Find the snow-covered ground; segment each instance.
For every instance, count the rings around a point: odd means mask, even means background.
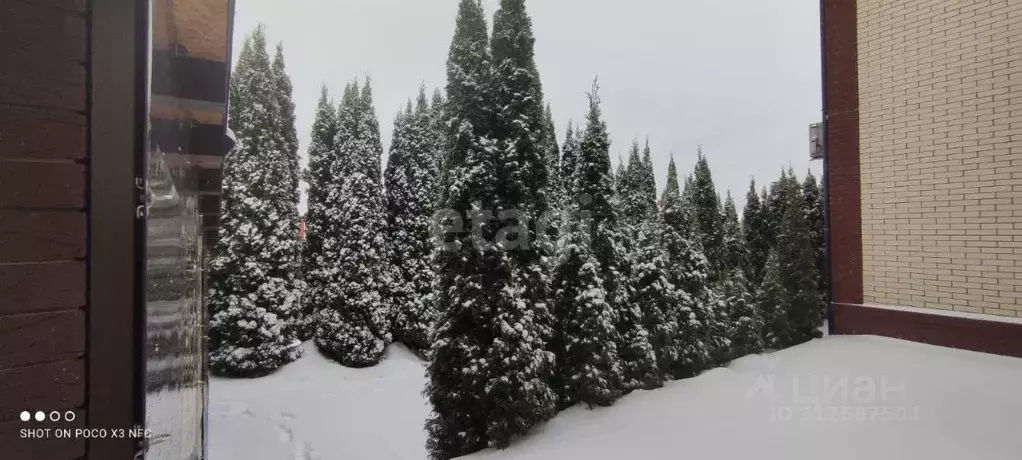
[[[1022,459],[1022,360],[875,337],[835,336],[767,355],[746,357],[692,379],[669,383],[663,389],[632,393],[612,407],[593,410],[575,406],[504,451],[484,451],[468,457],[479,460],[544,459],[550,460],[669,459],[681,458],[750,459],[926,459]],[[370,369],[347,369],[324,359],[309,342],[305,357],[270,376],[253,380],[212,380],[210,396],[210,459],[215,460],[302,460],[425,459],[423,424],[428,407],[422,396],[423,363],[402,347],[391,347],[386,361]]]

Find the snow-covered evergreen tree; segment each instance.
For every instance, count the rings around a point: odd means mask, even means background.
[[[330,167],[336,160],[336,151],[334,140],[338,130],[337,112],[325,86],[323,85],[312,128],[310,143],[307,151],[308,157],[308,176],[309,186],[307,196],[306,231],[306,242],[304,248],[304,272],[307,285],[307,289],[303,304],[311,333],[315,333],[315,314],[328,303],[324,291],[333,281],[329,274],[333,267],[323,265],[323,242],[328,236],[324,234],[328,211],[326,198],[330,189],[340,187],[341,178],[330,176]]]
[[[291,163],[277,83],[272,72],[263,29],[259,27],[245,40],[233,75],[230,96],[230,123],[237,138],[235,150],[224,165],[223,198],[219,240],[214,248],[210,266],[210,368],[216,374],[234,376],[263,376],[300,356],[298,334],[293,320],[299,315],[293,276],[288,271],[296,268],[297,244],[297,165]]]
[[[722,225],[721,268],[723,273],[728,273],[735,270],[744,271],[749,257],[749,253],[738,217],[735,203],[729,190],[726,195],[721,215]]]
[[[786,335],[782,338],[784,346],[798,345],[823,334],[818,330],[822,323],[823,302],[819,290],[816,265],[818,248],[814,243],[812,233],[806,218],[803,198],[797,181],[793,180],[787,184],[785,195],[787,202],[777,238],[777,251],[780,270],[780,280],[785,292],[785,302],[788,329]],[[793,178],[794,174],[789,171],[789,177]]]
[[[315,342],[322,353],[346,366],[363,367],[374,365],[382,359],[386,346],[390,341],[391,294],[389,288],[393,282],[386,243],[387,221],[381,185],[380,160],[382,153],[378,123],[373,106],[371,84],[367,81],[359,94],[356,83],[345,97],[339,117],[341,121],[334,143],[344,161],[331,164],[330,174],[337,178],[343,169],[344,179],[341,189],[331,188],[326,198],[328,211],[324,234],[331,237],[323,241],[323,266],[328,268],[333,280],[324,291],[328,303],[318,311]]]
[[[826,260],[823,228],[824,220],[820,187],[814,175],[808,171],[801,190],[807,223],[810,230],[812,244],[815,249],[816,278],[821,297],[825,299],[828,291],[826,275]]]
[[[761,352],[765,346],[762,337],[764,326],[755,298],[749,288],[749,284],[745,278],[742,269],[729,271],[720,286],[720,292],[730,317],[729,337],[731,354],[730,359]]]
[[[291,192],[285,197],[288,203],[294,203],[294,207],[288,207],[287,222],[296,222],[294,229],[297,239],[287,249],[291,252],[285,257],[293,262],[283,269],[287,272],[289,289],[294,299],[293,315],[291,319],[300,340],[306,340],[313,335],[313,319],[308,313],[308,309],[304,304],[303,294],[306,290],[306,284],[300,264],[302,247],[297,238],[297,222],[301,219],[299,213],[301,168],[298,153],[299,147],[295,119],[295,105],[293,101],[293,86],[285,67],[282,43],[278,43],[271,67],[271,73],[276,86],[275,91],[279,113],[279,128],[282,132],[287,147],[286,152],[288,176],[287,189]]]
[[[654,387],[660,384],[660,375],[648,333],[643,324],[644,316],[642,310],[634,302],[630,282],[633,278],[619,218],[611,203],[613,192],[612,172],[609,151],[610,142],[606,124],[602,117],[597,86],[594,82],[585,132],[581,142],[576,181],[581,199],[589,201],[581,210],[589,213],[594,257],[599,263],[607,297],[617,313],[618,319],[617,329],[620,341],[617,347],[624,379],[623,383],[626,391]]]
[[[693,174],[690,170],[681,188],[681,208],[686,217],[687,222],[689,223],[688,230],[688,236],[692,241],[692,243],[697,245],[701,250],[701,240],[698,236],[695,224],[695,208],[694,191],[695,191]]]
[[[743,211],[742,228],[745,244],[748,250],[748,259],[745,272],[746,279],[754,286],[759,286],[762,282],[767,256],[770,248],[767,236],[768,230],[760,198],[757,191],[754,178],[751,182],[746,197],[746,203]]]
[[[632,286],[634,290],[633,301],[642,311],[644,328],[649,332],[649,340],[655,352],[660,381],[672,378],[672,370],[684,365],[691,358],[685,336],[696,333],[689,323],[693,316],[694,299],[674,283],[673,271],[665,239],[667,229],[665,223],[659,215],[654,220],[641,224],[637,237],[636,248],[631,257]],[[653,386],[661,382],[652,381]]]
[[[446,167],[447,155],[447,126],[446,103],[441,89],[435,88],[430,105],[429,121],[429,143],[433,156],[430,170],[435,176],[433,189],[431,193],[431,206],[434,210],[439,209],[442,196],[442,192],[445,188],[448,168]]]
[[[573,180],[577,166],[577,162],[579,145],[581,139],[576,135],[575,129],[569,121],[562,150],[560,165],[560,179],[564,192],[564,205],[566,209],[570,209],[570,205],[574,201],[575,195],[575,187]]]
[[[565,192],[565,186],[561,174],[561,167],[560,163],[561,153],[557,138],[556,127],[549,103],[546,107],[543,134],[543,143],[545,147],[545,155],[548,172],[548,177],[546,197],[550,207],[555,212],[560,213],[564,207],[567,199]]]
[[[618,164],[614,176],[615,203],[617,208],[621,209],[621,205],[624,186],[626,180],[625,178],[627,171],[624,161],[619,152],[618,157]]]
[[[496,215],[503,227],[495,239],[504,251],[503,258],[509,273],[511,299],[503,299],[493,305],[492,325],[493,341],[488,351],[487,361],[492,363],[485,396],[489,407],[487,434],[490,446],[501,448],[507,446],[512,439],[526,434],[530,428],[553,417],[557,407],[556,393],[551,386],[555,371],[555,360],[549,344],[553,334],[554,320],[551,310],[549,260],[554,244],[549,239],[549,202],[547,196],[549,173],[547,159],[549,142],[543,140],[546,124],[541,84],[534,58],[534,36],[524,0],[502,0],[494,16],[491,50],[493,60],[495,116],[492,133],[501,173],[497,194]]]
[[[657,202],[657,188],[654,169],[651,157],[651,151],[648,136],[643,150],[642,165],[642,174],[640,180],[640,195],[643,201],[647,206],[645,217],[647,221],[651,221],[658,211]]]
[[[291,80],[286,71],[282,43],[277,43],[275,53],[271,67],[272,77],[275,81],[278,104],[281,120],[281,130],[287,145],[288,161],[294,163],[295,171],[299,162],[298,153],[299,148],[297,131],[295,123],[295,105],[293,101],[293,86]],[[297,184],[299,178],[297,172],[292,180]]]
[[[771,184],[768,191],[763,199],[763,213],[767,228],[766,237],[770,248],[776,247],[777,243],[777,238],[781,228],[781,222],[785,213],[786,206],[789,201],[788,195],[790,191],[798,192],[799,185],[796,177],[787,170],[782,169],[780,178]]]
[[[645,171],[645,166],[640,155],[638,140],[633,140],[629,151],[626,169],[618,185],[620,193],[620,204],[622,223],[628,227],[630,233],[634,233],[640,223],[647,220],[651,205],[647,202],[644,189]]]
[[[554,341],[558,367],[557,381],[563,407],[582,401],[590,407],[611,405],[621,394],[623,388],[621,362],[616,348],[620,340],[617,329],[618,313],[608,300],[599,260],[594,257],[588,222],[572,219],[561,237],[557,267],[554,275],[555,310],[558,321],[558,332]],[[574,209],[571,215],[578,217],[580,209]]]
[[[443,460],[467,454],[487,447],[489,439],[487,434],[490,398],[486,397],[491,367],[487,354],[492,341],[494,304],[511,290],[506,282],[500,252],[491,244],[496,231],[489,221],[478,223],[469,221],[472,210],[493,210],[496,204],[494,198],[498,175],[493,143],[490,139],[493,110],[491,61],[487,26],[482,7],[478,0],[460,0],[455,31],[451,44],[447,64],[446,116],[447,146],[439,217],[435,223],[437,248],[435,262],[437,277],[434,286],[437,308],[442,316],[433,335],[429,356],[425,394],[432,408],[426,424],[428,450],[433,459]]]
[[[764,279],[757,296],[757,304],[763,323],[762,335],[765,348],[778,349],[785,347],[785,338],[789,329],[786,311],[786,295],[781,280],[781,270],[776,250],[770,249],[764,271]]]
[[[701,244],[702,249],[710,264],[710,281],[716,281],[721,273],[723,244],[723,232],[720,208],[721,208],[720,199],[713,182],[712,175],[706,157],[700,150],[694,172],[693,177],[691,196],[693,219],[693,228]]]
[[[431,299],[433,277],[432,252],[433,246],[430,240],[430,225],[432,221],[436,181],[438,172],[434,113],[426,97],[425,88],[421,87],[414,113],[410,101],[404,113],[399,114],[395,122],[394,133],[384,177],[385,183],[391,261],[396,277],[392,290],[394,297],[393,333],[395,340],[403,343],[415,352],[422,354],[429,348],[429,335],[438,317]]]
[[[638,141],[633,141],[628,155],[627,166],[624,171],[618,187],[621,194],[622,215],[625,221],[633,230],[642,223],[651,221],[657,210],[657,197],[656,186],[648,139],[641,155]]]
[[[671,266],[670,282],[685,294],[684,302],[679,302],[676,311],[680,357],[672,368],[664,371],[674,378],[691,377],[712,364],[711,353],[718,341],[710,333],[722,328],[716,324],[715,299],[708,285],[708,263],[696,244],[689,238],[690,216],[685,208],[685,201],[679,188],[677,171],[672,157],[668,170],[667,180],[661,204],[661,213],[664,224],[663,242]]]
[[[690,228],[692,223],[688,220],[690,216],[685,212],[685,198],[679,186],[677,167],[672,153],[668,166],[667,175],[664,191],[660,199],[660,204],[661,208],[660,213],[664,217],[665,225],[669,226],[671,230],[687,238],[690,236],[691,232]]]
[[[718,283],[718,291],[729,317],[728,331],[727,335],[731,342],[731,359],[762,351],[762,323],[755,306],[755,300],[745,275],[748,266],[749,254],[738,218],[735,203],[729,191],[726,196],[722,215],[724,235],[723,241],[722,278]]]
[[[678,330],[676,310],[690,307],[684,293],[670,281],[670,263],[664,244],[664,223],[659,219],[655,181],[648,139],[645,148],[640,158],[638,142],[633,142],[629,155],[629,164],[624,174],[622,184],[621,205],[627,218],[624,230],[626,235],[625,246],[628,251],[628,265],[621,271],[629,275],[631,304],[640,311],[643,327],[646,331],[657,358],[656,377],[640,379],[640,385],[628,388],[651,388],[659,385],[682,355],[677,338]]]

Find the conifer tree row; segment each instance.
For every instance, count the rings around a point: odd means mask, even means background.
[[[436,92],[431,103],[424,90],[396,116],[386,171],[380,171],[382,148],[369,82],[348,84],[337,111],[325,87],[318,103],[309,151],[309,215],[305,259],[308,288],[295,276],[298,168],[293,106],[281,46],[270,60],[260,28],[243,49],[232,91],[232,124],[239,136],[239,151],[225,167],[224,229],[240,236],[224,235],[214,257],[211,331],[214,371],[229,375],[260,375],[294,359],[314,320],[316,345],[327,356],[350,367],[378,364],[392,338],[428,356],[426,395],[432,410],[426,425],[431,457],[444,460],[490,446],[502,448],[571,403],[606,407],[631,390],[656,388],[668,380],[686,377],[745,354],[801,343],[819,335],[823,293],[820,191],[811,173],[802,184],[789,169],[761,198],[752,182],[741,221],[730,191],[722,204],[703,153],[682,190],[673,157],[659,207],[649,139],[642,150],[636,141],[616,175],[608,152],[611,144],[595,83],[585,124],[569,128],[559,147],[550,106],[545,104],[534,56],[532,26],[523,0],[501,0],[490,38],[480,1],[461,0],[448,60],[447,100]],[[570,211],[558,224],[556,245],[545,217],[553,210]]]

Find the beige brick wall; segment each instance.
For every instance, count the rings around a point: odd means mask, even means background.
[[[1022,316],[1022,0],[858,0],[858,38],[864,299],[868,303],[954,310],[1008,316]]]

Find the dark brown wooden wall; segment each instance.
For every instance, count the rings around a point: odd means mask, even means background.
[[[826,170],[829,223],[829,242],[832,303],[858,304],[863,302],[861,200],[859,134],[856,1],[824,0],[821,5],[823,41],[824,109],[826,120],[827,165]]]
[[[85,452],[84,440],[66,439],[22,440],[21,428],[72,428],[86,421],[85,392],[87,202],[87,52],[88,33],[84,0],[0,0],[0,111],[0,444],[3,458],[53,460],[80,458]],[[77,411],[75,423],[21,422],[21,411]]]

